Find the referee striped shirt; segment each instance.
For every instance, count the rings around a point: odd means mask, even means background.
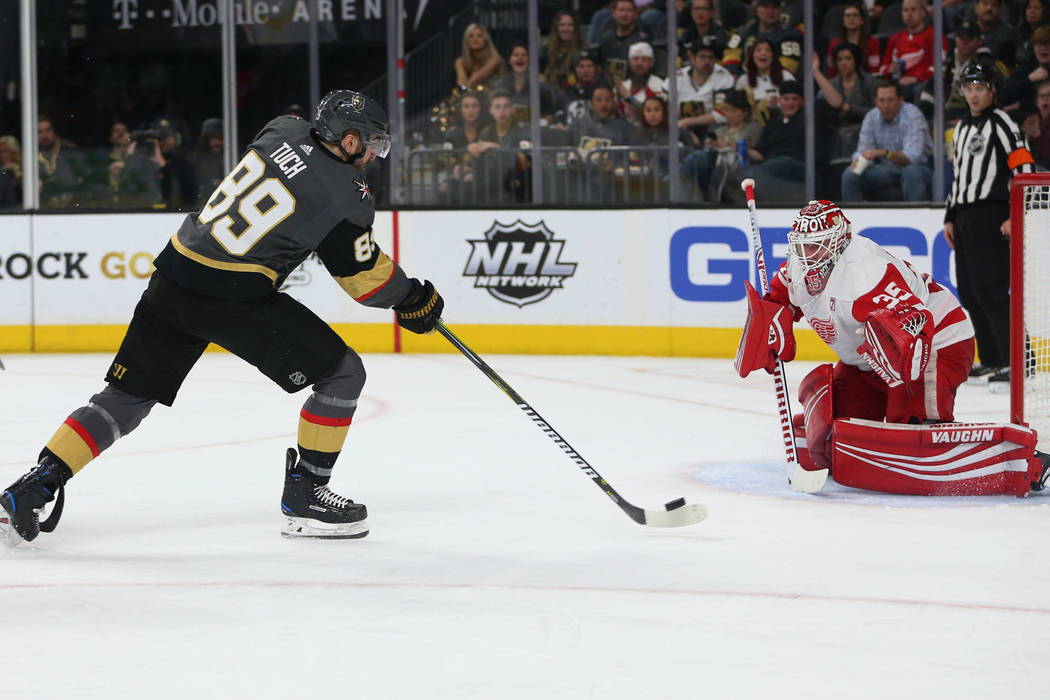
[[[955,178],[946,203],[945,222],[952,222],[958,208],[986,201],[1009,202],[1009,184],[1013,173],[1034,172],[1034,160],[1026,141],[1011,118],[1000,109],[989,109],[977,116],[968,113],[957,125],[954,134],[954,162]]]

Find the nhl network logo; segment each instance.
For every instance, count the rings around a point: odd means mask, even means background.
[[[521,307],[545,299],[556,288],[562,288],[564,280],[574,274],[577,263],[561,262],[560,257],[565,241],[554,239],[554,235],[542,221],[535,224],[525,224],[520,219],[510,224],[495,222],[480,240],[467,240],[472,249],[462,276],[474,278],[474,287],[485,289],[498,300]]]

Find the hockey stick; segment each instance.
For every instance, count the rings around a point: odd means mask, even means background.
[[[604,478],[505,381],[483,360],[461,340],[446,327],[442,321],[438,321],[436,329],[501,390],[562,450],[571,458],[581,470],[635,522],[644,525],[663,527],[678,527],[690,525],[703,521],[707,516],[707,508],[701,504],[686,504],[684,497],[668,502],[662,510],[640,508],[625,500]]]
[[[822,489],[828,476],[829,469],[822,469],[813,471],[804,469],[798,461],[798,455],[793,433],[789,393],[787,389],[783,363],[778,357],[773,372],[774,384],[777,401],[789,483],[794,490],[805,493],[815,493]],[[746,197],[754,256],[757,266],[761,292],[763,296],[769,292],[769,284],[760,234],[757,222],[755,195],[755,181],[749,177],[740,183]]]

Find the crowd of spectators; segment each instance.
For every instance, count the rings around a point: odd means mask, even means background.
[[[63,137],[58,123],[50,115],[40,114],[37,122],[39,196],[41,209],[134,209],[192,211],[204,203],[224,176],[222,120],[214,118],[203,120],[194,148],[187,147],[184,127],[169,118],[160,118],[133,131],[124,120],[111,122],[107,136],[94,145],[82,147]],[[18,139],[12,135],[0,136],[0,210],[20,208],[22,204],[23,152]]]
[[[943,153],[951,153],[952,127],[968,110],[959,86],[961,73],[975,62],[987,63],[999,77],[997,103],[1022,127],[1040,167],[1050,167],[1050,15],[1042,0],[945,0],[943,8],[944,45],[935,48],[930,6],[922,0],[814,0],[813,65],[803,66],[802,0],[614,0],[573,4],[583,12],[557,11],[543,29],[536,77],[531,73],[529,44],[474,20],[454,41],[458,54],[448,72],[448,98],[429,112],[430,119],[407,163],[409,184],[421,162],[434,178],[434,191],[448,203],[523,202],[531,200],[532,121],[537,121],[544,154],[545,199],[584,193],[596,201],[617,201],[617,194],[646,180],[654,197],[667,191],[671,173],[670,124],[678,129],[680,191],[691,201],[733,201],[740,177],[756,177],[771,198],[794,199],[805,178],[805,80],[813,79],[817,194],[832,199],[921,201],[933,196],[933,138],[945,138]],[[41,207],[193,209],[209,196],[223,174],[222,122],[213,118],[191,128],[177,119],[162,118],[130,130],[128,122],[113,122],[96,143],[81,148],[62,137],[62,123],[41,114],[38,130]],[[22,148],[14,136],[0,136],[0,209],[20,206],[22,193]],[[676,12],[678,64],[668,65],[667,13]],[[945,124],[935,125],[935,79],[943,82]],[[529,115],[533,77],[540,96],[538,115]],[[674,78],[678,112],[668,113],[669,79]],[[936,50],[942,51],[944,71],[935,77],[933,69]],[[944,162],[948,183],[953,164]]]
[[[540,137],[545,150],[565,150],[550,156],[550,177],[587,165],[599,182],[624,184],[629,174],[640,173],[665,189],[669,175],[669,119],[677,120],[683,193],[695,201],[731,201],[736,197],[734,180],[747,176],[769,181],[774,194],[793,199],[805,175],[804,80],[814,80],[818,195],[849,200],[927,201],[933,194],[933,138],[943,136],[949,154],[953,124],[968,111],[958,85],[961,72],[974,61],[989,62],[1002,77],[997,100],[1023,128],[1041,165],[1050,161],[1050,87],[1050,19],[1041,0],[958,0],[943,3],[943,125],[935,125],[934,36],[931,8],[922,0],[815,0],[814,61],[809,71],[802,66],[804,32],[801,0],[613,0],[578,15],[563,9],[546,28],[539,59]],[[466,113],[488,115],[493,94],[510,93],[514,121],[525,128],[529,119],[528,47],[522,44],[497,46],[483,26],[472,24],[464,33],[448,106],[450,118],[429,134],[424,145],[450,150],[443,163],[452,182],[472,176],[472,162],[505,149],[516,150],[515,168],[529,168],[531,130],[524,128],[485,153],[469,152],[460,135],[480,128],[469,125]],[[666,26],[668,12],[677,12],[677,65],[668,65]],[[669,75],[675,77],[679,113],[668,115]],[[515,178],[504,176],[527,200],[530,174]],[[950,183],[951,162],[943,164]]]

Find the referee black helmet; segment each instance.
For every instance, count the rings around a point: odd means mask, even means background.
[[[999,71],[985,62],[981,61],[975,61],[964,68],[960,76],[960,83],[964,84],[985,82],[990,88],[998,88],[998,83]]]

